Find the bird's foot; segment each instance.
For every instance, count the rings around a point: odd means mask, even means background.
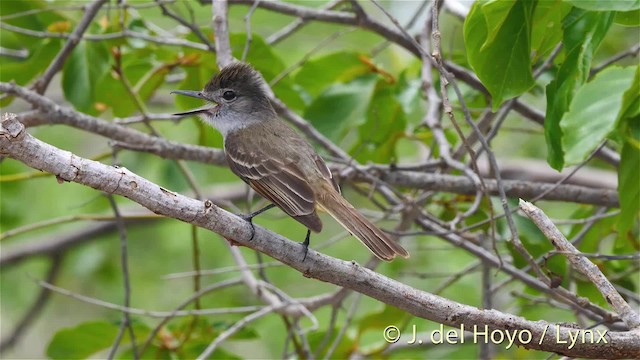
[[[276,204],[271,204],[249,214],[235,214],[240,217],[246,221],[251,225],[251,236],[249,240],[252,241],[255,235],[255,227],[252,221],[254,217],[276,206],[274,205]]]
[[[310,237],[311,231],[307,229],[307,233],[305,239],[303,243],[301,243],[304,248],[304,253],[303,260],[302,259],[303,263],[306,258],[308,252],[308,248],[310,243]]]

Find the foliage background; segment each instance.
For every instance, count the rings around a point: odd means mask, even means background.
[[[247,58],[269,80],[291,70],[272,88],[279,98],[362,164],[419,163],[432,148],[439,155],[430,129],[420,125],[426,110],[420,81],[421,60],[397,45],[381,46],[386,39],[364,29],[312,21],[276,45],[264,40],[285,26],[294,18],[260,8],[250,15],[252,38]],[[166,46],[135,38],[80,42],[45,94],[57,102],[112,122],[145,111],[161,114],[202,105],[190,99],[175,99],[168,94],[172,89],[199,89],[217,69],[212,52],[179,46]],[[127,227],[132,308],[171,309],[193,293],[193,278],[167,280],[163,276],[193,270],[192,226],[166,218]],[[11,159],[1,161],[1,232],[65,215],[113,214],[108,199],[98,192],[74,183],[60,183]],[[442,290],[441,296],[469,305],[483,307],[481,266],[468,270],[477,258],[435,236],[403,236],[403,243],[413,255],[410,260],[382,264],[376,270],[422,290],[433,291],[453,275],[458,280]],[[64,357],[74,354],[65,347],[89,330],[78,325],[93,323],[94,331],[106,340],[113,336],[122,314],[56,294],[43,307],[43,311],[16,345],[2,355],[10,358]],[[107,302],[121,303],[123,296],[118,235],[113,231],[65,251],[55,285]],[[175,192],[193,193],[176,163],[141,151],[119,151],[114,160],[110,140],[66,125],[45,125],[29,129],[38,139],[88,158],[117,163]],[[414,324],[424,333],[438,327],[437,323],[414,318],[374,300],[351,294],[337,311],[335,335],[344,324],[347,331],[332,356],[342,358],[355,351],[371,355],[387,346],[379,335],[386,325]],[[33,257],[14,266],[5,266],[0,274],[0,322],[4,340],[42,289],[33,279],[45,278],[52,257]],[[161,30],[176,37],[202,43],[195,35],[163,14],[157,3],[130,1],[126,14],[113,1],[96,16],[87,34],[107,34],[121,31],[122,22],[129,31],[162,37]],[[0,36],[0,47],[27,50],[27,58],[0,56],[0,80],[31,85],[49,64],[66,40],[25,35],[3,28]],[[72,8],[86,2],[3,1],[0,10],[3,23],[40,32],[65,33],[73,30],[84,13]],[[491,146],[498,159],[542,163],[549,156],[543,127],[515,112],[509,112]],[[443,58],[477,73],[488,88],[493,74],[519,80],[522,72],[511,73],[492,61],[477,65],[487,54],[469,53],[468,44],[479,29],[470,29],[465,47],[464,20],[445,7],[440,18]],[[614,209],[606,209],[612,216],[600,220],[582,235],[581,252],[619,255],[637,252],[637,195],[629,195],[632,209],[622,214],[630,218],[619,232],[621,220]],[[493,307],[533,320],[590,323],[538,292],[514,281],[494,296]],[[288,326],[274,313],[255,322],[225,344],[217,356],[282,357]],[[637,25],[637,11],[612,13],[611,25],[594,51],[593,64],[600,64],[638,44],[638,28],[622,25],[625,13]],[[153,126],[166,139],[192,144],[221,147],[221,136],[195,119],[153,122]],[[524,93],[526,103],[543,110],[548,106],[544,88],[557,77],[556,72],[570,56],[561,50],[550,65],[537,79],[523,79],[521,87],[506,95],[492,92],[494,111],[504,99]],[[311,245],[332,256],[364,263],[371,255],[352,237],[327,245],[330,239],[345,236],[327,215],[323,219],[326,230],[313,237]],[[224,196],[216,185],[234,184],[231,192],[242,194],[236,199],[237,211],[246,212],[249,209],[238,180],[227,169],[197,162],[187,162],[200,188]],[[267,267],[268,280],[292,297],[309,297],[334,290],[334,286],[307,279],[286,267]],[[241,313],[201,317],[193,337],[174,356],[195,357],[218,333],[244,316]],[[218,236],[202,229],[196,229],[202,269],[222,269],[236,265]],[[385,353],[391,357],[470,358],[477,356],[478,345],[400,347]],[[32,231],[2,241],[3,253],[28,240],[47,242],[88,226],[89,221],[73,221]],[[638,296],[638,261],[595,260],[615,282]],[[593,285],[568,270],[563,258],[555,256],[547,263],[563,279],[563,285],[596,303],[607,306]],[[211,6],[193,1],[166,2],[169,9],[189,20],[191,17],[212,44]],[[203,308],[231,308],[261,304],[243,287],[234,287],[200,299]],[[462,195],[436,192],[424,208],[444,221],[452,220],[457,211],[470,207],[471,199]],[[560,26],[551,29],[534,25],[531,32],[539,53],[524,52],[534,69],[550,56],[562,34]],[[302,240],[304,228],[275,209],[257,218],[255,222],[288,238]],[[538,203],[554,219],[584,219],[598,212],[598,207],[559,201]],[[228,17],[233,51],[241,59],[246,41],[247,6],[230,6]],[[525,218],[515,217],[525,246],[536,258],[553,248]],[[639,124],[632,122],[614,126],[599,137],[592,148],[584,147],[574,163],[580,163],[608,135],[610,147],[620,153],[624,147],[626,130],[611,131],[616,126],[629,126],[633,133]],[[424,3],[420,1],[381,2],[398,20],[405,25]],[[492,105],[483,94],[462,82],[459,82],[474,119]],[[312,349],[317,348],[328,329],[332,308],[325,307],[315,312],[321,328],[307,335]],[[525,263],[505,241],[510,235],[505,223],[498,219],[498,250],[522,268]],[[547,10],[560,21],[578,1],[539,1],[537,11]],[[627,89],[636,78],[637,50],[614,64],[627,70],[620,76]],[[500,346],[493,349],[500,357],[547,358],[550,354]],[[367,196],[349,185],[343,186],[346,197],[359,207],[374,208]],[[190,318],[174,320],[167,331],[177,338],[192,323]],[[19,112],[29,108],[22,102],[2,96],[3,111]],[[442,122],[447,138],[455,149],[461,142],[445,115]],[[203,285],[238,276],[234,270],[202,278]],[[464,226],[490,217],[485,201]],[[585,227],[583,223],[565,223],[561,229],[569,238]],[[597,157],[587,165],[614,174],[616,169]],[[393,25],[371,2],[363,8],[385,24]],[[430,11],[420,12],[410,33],[420,32]],[[467,135],[460,105],[450,91],[454,113]],[[508,39],[496,39],[503,49],[484,48],[486,51],[508,51],[518,47]],[[118,72],[123,72],[141,101],[138,104],[127,91]],[[588,113],[586,116],[616,118],[619,108]],[[142,334],[157,321],[134,316]],[[610,89],[608,84],[593,89],[592,100],[604,97]],[[638,159],[620,165],[620,172],[638,170]],[[33,9],[53,9],[15,18],[8,16]],[[258,262],[252,249],[241,249],[248,262]],[[638,194],[633,176],[624,194]],[[112,342],[94,346],[102,358]],[[170,351],[163,350],[156,341],[155,357],[169,356]],[[116,198],[122,208],[136,208],[128,199]],[[322,2],[300,1],[295,3],[320,9]],[[491,280],[495,284],[509,277],[499,272]],[[558,157],[549,160],[559,170],[563,167]],[[396,221],[382,221],[383,228],[392,229]],[[130,126],[148,132],[144,123]],[[421,192],[402,189],[409,197]],[[496,197],[495,211],[502,211]],[[255,200],[252,209],[263,203]],[[309,327],[306,319],[299,325]]]

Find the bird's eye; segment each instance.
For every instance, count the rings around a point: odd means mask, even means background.
[[[235,99],[237,97],[235,92],[228,90],[230,91],[225,91],[222,96],[224,100],[230,101]]]

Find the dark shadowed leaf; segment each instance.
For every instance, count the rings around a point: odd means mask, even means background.
[[[99,42],[93,42],[81,41],[72,52],[65,64],[63,72],[62,82],[62,86],[66,99],[74,105],[80,111],[91,113],[97,113],[93,107],[96,100],[96,87],[99,81],[109,69],[109,61],[111,57],[109,53],[103,44]]]
[[[560,120],[569,107],[576,90],[587,80],[593,55],[610,27],[613,20],[613,13],[599,12],[590,12],[574,8],[563,21],[563,47],[565,54],[565,60],[559,69],[555,79],[546,88],[547,105],[545,123],[545,135],[547,146],[547,161],[554,169],[561,170],[564,165],[564,157],[562,147],[562,131],[560,127]]]
[[[640,162],[640,118],[636,118],[629,128],[630,132],[629,137],[623,146],[621,154],[620,170],[618,176],[618,191],[620,202],[621,211],[620,220],[618,224],[618,230],[621,236],[625,235],[639,219],[640,203],[640,172],[638,169]]]
[[[366,122],[358,128],[359,140],[350,152],[358,161],[363,162],[369,161],[380,162],[388,162],[395,158],[395,146],[397,141],[404,136],[406,127],[406,117],[402,106],[396,98],[395,90],[395,86],[390,85],[381,79],[376,86],[375,92],[372,97],[366,115]]]

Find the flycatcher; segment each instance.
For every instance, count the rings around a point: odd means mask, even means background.
[[[317,213],[318,208],[327,212],[382,260],[391,260],[397,255],[408,257],[408,252],[369,221],[341,196],[339,188],[322,158],[317,154],[310,144],[278,117],[269,100],[260,74],[248,64],[236,62],[224,68],[208,82],[202,91],[191,91],[181,90],[171,92],[209,101],[213,106],[180,113],[175,115],[198,115],[206,122],[220,131],[224,139],[224,148],[229,168],[259,194],[276,205],[287,214],[308,228],[304,243],[306,256],[311,231],[321,232],[322,223]],[[244,217],[249,221],[256,215],[275,205],[271,205]]]

